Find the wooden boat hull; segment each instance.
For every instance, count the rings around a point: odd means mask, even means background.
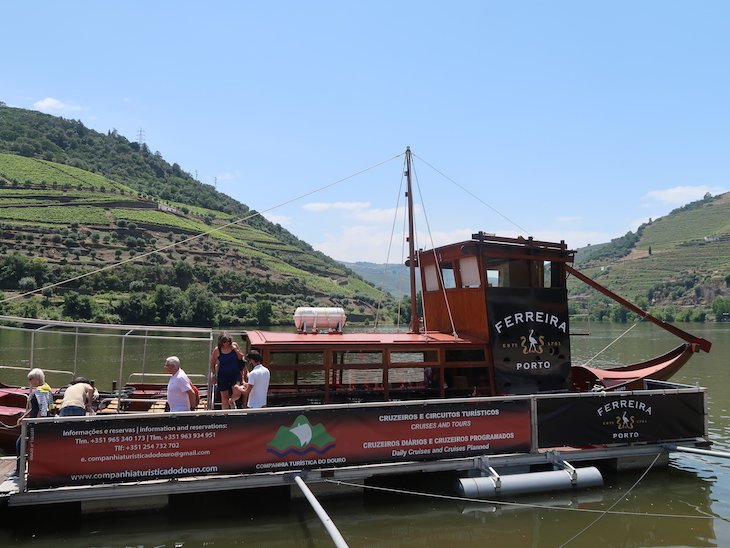
[[[646,379],[659,380],[669,380],[692,356],[697,351],[693,344],[687,343],[679,346],[663,355],[640,363],[608,369],[593,368],[583,365],[573,366],[571,372],[572,388],[576,391],[589,391],[597,388],[606,390],[625,389],[640,389]]]

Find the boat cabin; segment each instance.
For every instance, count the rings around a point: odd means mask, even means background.
[[[520,238],[500,238],[480,232],[470,240],[417,253],[423,301],[422,324],[408,333],[343,333],[344,317],[328,309],[322,320],[309,319],[310,331],[299,321],[297,331],[292,333],[249,331],[243,336],[247,346],[260,352],[272,375],[269,397],[269,405],[282,405],[399,400],[531,393],[568,390],[570,386],[570,351],[565,264],[573,261],[574,253],[563,243],[552,243]],[[312,310],[297,313],[296,318],[311,316]],[[327,324],[326,317],[336,317],[336,325]]]

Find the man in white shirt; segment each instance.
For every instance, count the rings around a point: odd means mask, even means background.
[[[253,367],[248,376],[248,380],[244,387],[243,391],[247,399],[247,404],[248,408],[258,408],[265,407],[267,402],[267,395],[270,379],[270,372],[262,363],[262,357],[257,351],[253,351],[247,354],[246,359],[249,360]]]
[[[164,368],[171,376],[168,383],[167,396],[170,412],[191,411],[196,409],[196,395],[193,389],[192,384],[188,377],[180,367],[180,359],[176,356],[169,356],[164,363]]]

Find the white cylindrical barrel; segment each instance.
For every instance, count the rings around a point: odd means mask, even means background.
[[[299,307],[295,310],[294,317],[295,326],[298,331],[317,330],[332,330],[341,331],[344,327],[346,320],[346,316],[343,308],[339,307]]]
[[[571,473],[565,470],[559,470],[518,474],[503,475],[499,477],[500,487],[497,486],[497,479],[492,477],[462,478],[457,481],[457,490],[462,496],[470,498],[483,498],[531,493],[568,490],[572,488],[579,489],[603,485],[603,479],[599,470],[594,467],[575,468],[576,478],[575,484],[573,484]]]

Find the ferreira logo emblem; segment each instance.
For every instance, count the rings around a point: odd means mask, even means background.
[[[621,416],[615,416],[615,423],[618,430],[633,430],[635,423],[635,419],[634,415],[627,417],[625,410]]]
[[[299,415],[289,427],[280,426],[275,436],[267,445],[267,451],[279,457],[284,457],[290,454],[301,456],[313,453],[321,455],[336,446],[336,439],[330,435],[322,424],[312,425],[305,415]]]
[[[611,401],[597,408],[597,415],[603,419],[601,423],[603,426],[615,428],[611,435],[613,440],[619,440],[636,439],[640,438],[640,433],[636,429],[637,426],[648,423],[652,413],[652,407],[645,402],[626,398]]]
[[[522,336],[520,338],[520,345],[522,349],[523,354],[533,353],[542,354],[543,351],[543,347],[545,343],[544,336],[540,336],[537,340],[534,335],[534,330],[530,329],[528,337]]]

